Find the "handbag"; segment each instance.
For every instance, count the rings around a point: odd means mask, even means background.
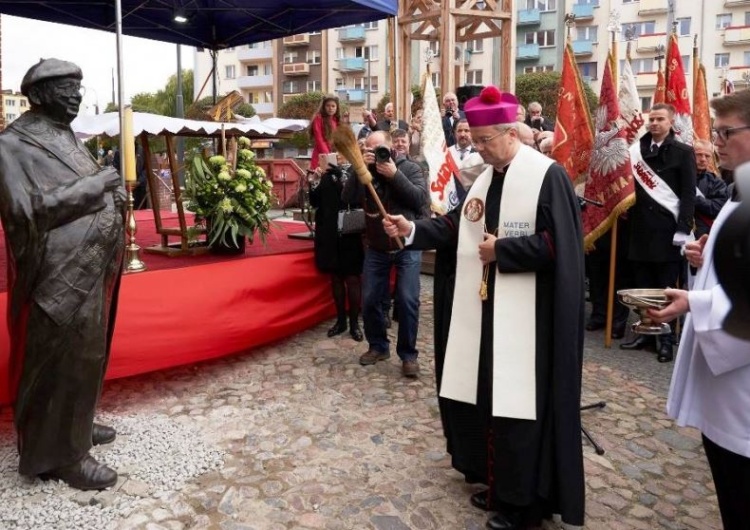
[[[363,209],[348,209],[338,211],[338,230],[340,235],[361,234],[365,228],[365,213]]]

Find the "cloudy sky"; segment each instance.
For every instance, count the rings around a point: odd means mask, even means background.
[[[90,107],[92,115],[97,101],[102,112],[112,98],[112,77],[114,68],[116,94],[117,90],[116,34],[2,15],[2,89],[19,90],[21,81],[27,70],[41,58],[53,57],[74,62],[81,67],[84,77],[82,84],[87,88],[83,103]],[[155,92],[165,86],[168,78],[177,72],[177,45],[124,36],[123,41],[125,100],[129,101],[132,96],[141,92]],[[182,69],[192,69],[194,48],[182,46]]]

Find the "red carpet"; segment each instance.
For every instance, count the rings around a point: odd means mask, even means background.
[[[335,314],[331,298],[328,277],[317,272],[313,259],[312,242],[287,239],[286,232],[306,230],[303,224],[279,222],[265,249],[258,242],[248,247],[245,256],[231,258],[207,255],[188,258],[170,258],[143,253],[142,257],[150,269],[146,272],[123,276],[112,355],[106,379],[123,377],[219,357],[279,340],[308,328]],[[8,386],[8,338],[6,325],[0,325],[0,405],[9,403]],[[142,247],[148,246],[147,221],[142,219],[137,240]],[[7,292],[0,294],[0,322],[6,322]],[[5,249],[1,256],[5,267]]]

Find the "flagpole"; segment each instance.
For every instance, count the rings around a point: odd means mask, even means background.
[[[613,316],[614,310],[614,296],[617,252],[618,226],[618,216],[615,216],[612,224],[611,231],[609,269],[609,273],[607,293],[607,303],[605,325],[605,348],[610,348],[612,343]],[[611,13],[608,29],[611,33],[611,52],[608,56],[608,60],[612,60],[610,66],[615,84],[614,90],[617,95],[619,92],[619,71],[617,57],[617,34],[620,29],[619,18],[619,14],[616,10]]]

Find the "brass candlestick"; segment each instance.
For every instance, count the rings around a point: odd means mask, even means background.
[[[134,273],[141,272],[146,270],[146,266],[139,256],[140,248],[136,243],[135,237],[137,229],[134,212],[133,182],[126,182],[127,200],[127,218],[126,231],[128,235],[128,242],[126,249],[124,273]]]

